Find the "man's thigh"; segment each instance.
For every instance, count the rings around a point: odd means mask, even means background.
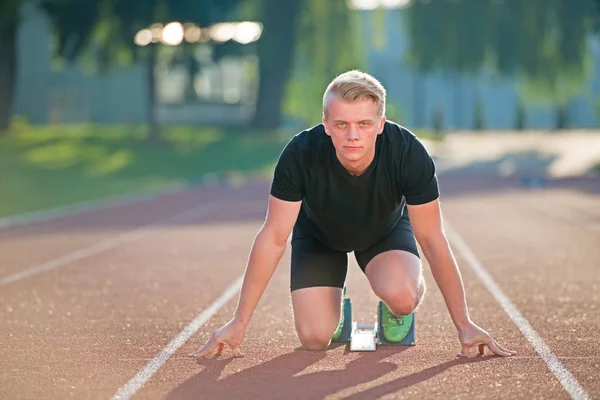
[[[292,292],[301,289],[316,287],[332,287],[342,289],[344,286],[347,274],[348,262],[348,257],[347,253],[332,249],[310,237],[301,237],[303,238],[293,239],[292,244],[290,286]]]
[[[366,250],[355,252],[356,260],[374,288],[383,288],[390,285],[394,287],[399,288],[405,285],[416,288],[423,284],[422,267],[416,240],[407,217],[403,217],[388,236]]]
[[[341,297],[347,274],[348,260],[347,253],[334,250],[317,241],[310,237],[304,237],[292,240],[291,275],[290,287],[296,328],[300,334],[315,335],[332,335],[339,322],[341,310]]]
[[[370,262],[376,258],[381,259],[378,255],[393,251],[396,255],[403,254],[404,256],[391,257],[402,262],[408,260],[411,265],[416,264],[420,265],[420,256],[418,249],[416,238],[415,238],[407,215],[400,220],[389,234],[377,243],[367,249],[359,251],[355,251],[355,257],[361,269],[366,273],[367,267],[378,263],[376,259],[374,263]]]
[[[388,250],[377,255],[372,259],[366,267],[365,273],[371,285],[374,289],[389,286],[399,289],[405,287],[417,289],[425,283],[422,272],[422,267],[420,259],[413,254],[403,250]]]

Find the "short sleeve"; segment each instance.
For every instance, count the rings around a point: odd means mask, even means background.
[[[302,169],[301,154],[293,138],[283,150],[275,167],[272,184],[271,185],[270,194],[279,199],[286,201],[301,201],[304,196],[304,173]]]
[[[436,200],[439,196],[439,188],[434,161],[420,140],[415,136],[411,135],[408,144],[409,144],[402,167],[402,179],[403,193],[406,199],[407,205],[415,205],[424,204]]]

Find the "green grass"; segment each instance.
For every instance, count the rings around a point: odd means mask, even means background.
[[[232,171],[269,176],[279,154],[291,135],[279,133],[229,131],[215,128],[174,127],[165,129],[161,141],[148,141],[145,128],[137,126],[105,126],[81,125],[32,127],[16,121],[8,135],[0,137],[0,217],[72,204],[78,202],[198,181],[209,172],[220,174]]]
[[[147,141],[147,128],[140,126],[71,125],[49,126],[31,126],[22,120],[15,118],[8,135],[0,135],[0,217],[40,210],[91,200],[200,181],[208,173],[224,174],[234,171],[238,173],[259,175],[270,178],[278,156],[293,133],[237,131],[213,128],[177,127],[165,128],[160,141]],[[440,140],[439,136],[431,132],[418,132],[417,136]]]

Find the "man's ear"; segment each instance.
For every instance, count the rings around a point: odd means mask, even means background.
[[[326,123],[326,119],[323,115],[322,121],[325,131],[328,136],[331,136],[328,131],[327,125]]]
[[[386,115],[384,115],[381,120],[380,123],[379,131],[378,135],[379,134],[383,133],[384,127],[387,120],[385,116]]]

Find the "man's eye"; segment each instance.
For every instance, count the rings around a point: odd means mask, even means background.
[[[342,122],[340,122],[336,124],[338,125],[336,126],[340,127],[344,127],[346,124]]]

